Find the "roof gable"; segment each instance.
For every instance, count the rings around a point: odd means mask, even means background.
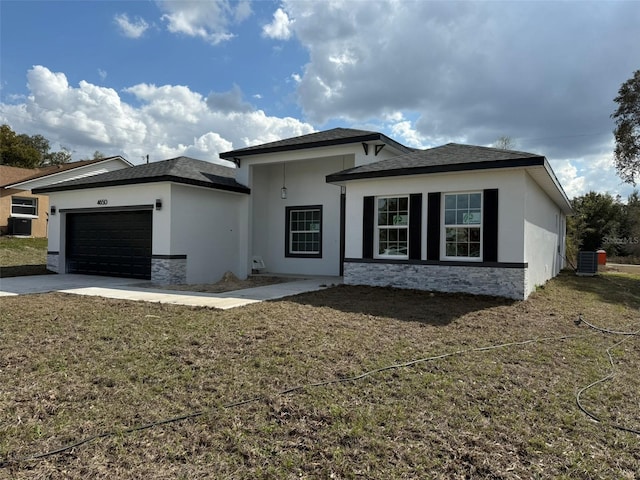
[[[5,186],[13,184],[28,178],[34,175],[37,169],[30,169],[5,165],[0,165],[0,188],[4,188]]]
[[[425,150],[418,151],[384,160],[359,166],[330,175],[326,178],[328,182],[394,176],[420,174],[492,168],[501,168],[540,165],[544,164],[544,157],[537,154],[478,146],[450,143],[445,145]]]
[[[217,164],[182,156],[176,158],[134,166],[130,168],[113,171],[93,176],[36,189],[33,192],[42,193],[61,191],[76,190],[110,186],[125,185],[160,182],[167,181],[200,186],[244,193],[249,193],[249,189],[235,180],[235,169]]]
[[[231,160],[235,158],[253,155],[282,152],[296,150],[364,142],[371,141],[380,141],[393,146],[400,151],[408,153],[413,150],[378,132],[343,128],[335,128],[330,130],[308,134],[254,146],[242,148],[227,152],[219,153],[220,158]]]
[[[402,176],[428,174],[485,170],[490,169],[513,168],[526,168],[532,171],[540,169],[546,172],[537,179],[541,186],[568,214],[571,210],[570,202],[545,157],[541,155],[532,153],[478,146],[450,143],[442,146],[398,156],[388,159],[347,169],[327,176],[326,181],[330,183],[366,179],[395,177]]]
[[[79,169],[85,169],[90,166],[97,166],[97,165],[118,160],[127,167],[131,167],[131,163],[126,160],[122,157],[118,155],[116,156],[106,157],[98,159],[84,160],[49,166],[41,167],[34,169],[27,169],[29,174],[20,178],[17,178],[9,183],[4,182],[5,186],[14,187],[18,187],[27,190],[42,184],[42,180],[51,177],[51,179],[64,173]],[[31,181],[32,185],[22,185]]]

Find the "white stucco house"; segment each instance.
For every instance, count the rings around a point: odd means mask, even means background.
[[[563,268],[566,217],[571,211],[570,203],[545,157],[535,154],[466,145],[450,144],[426,150],[411,149],[378,132],[339,128],[222,153],[219,158],[235,163],[235,168],[183,157],[143,165],[38,189],[50,196],[50,205],[59,213],[50,217],[48,265],[52,271],[86,273],[147,278],[158,283],[197,283],[217,281],[228,270],[243,279],[255,269],[276,274],[344,276],[344,283],[496,295],[522,300]]]

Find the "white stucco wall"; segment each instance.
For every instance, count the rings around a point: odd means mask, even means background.
[[[82,209],[111,210],[122,207],[154,205],[156,199],[163,199],[163,208],[159,211],[153,210],[153,239],[152,254],[170,254],[170,183],[156,183],[140,185],[105,187],[73,191],[53,192],[49,194],[50,206],[55,206],[57,211],[56,215],[50,215],[49,220],[48,251],[59,252],[60,273],[64,273],[65,257],[65,227],[66,213],[61,210],[81,211]],[[99,205],[97,200],[107,200],[107,205]]]
[[[321,158],[339,158],[343,159],[336,170],[327,173],[334,173],[351,167],[383,160],[396,156],[402,153],[387,145],[375,156],[375,145],[381,142],[369,142],[368,154],[365,154],[364,149],[361,143],[349,144],[281,152],[249,156],[240,159],[240,164],[236,174],[236,180],[240,183],[252,187],[250,170],[252,166],[287,162],[314,161]]]
[[[239,261],[240,253],[240,208],[248,195],[164,182],[157,183],[98,188],[74,191],[54,192],[50,194],[51,205],[56,205],[57,214],[50,217],[48,251],[58,252],[59,273],[64,273],[65,257],[65,225],[66,213],[60,210],[83,211],[81,209],[112,210],[125,207],[154,205],[157,199],[162,200],[162,209],[153,209],[152,255],[187,255],[187,283],[216,282],[227,271],[231,271],[240,278],[244,278],[246,274]],[[98,200],[107,200],[107,205],[98,205]]]
[[[344,160],[341,156],[311,160],[286,163],[285,171],[285,182],[287,190],[287,199],[281,199],[280,192],[283,182],[283,163],[253,166],[252,177],[251,211],[252,235],[249,258],[255,255],[261,256],[265,263],[268,272],[279,273],[316,275],[338,275],[340,270],[340,187],[326,183],[325,176],[342,169]],[[297,258],[285,256],[285,235],[286,207],[322,205],[322,258]]]
[[[527,289],[528,293],[532,292],[536,286],[544,284],[548,280],[559,273],[564,264],[563,258],[564,252],[564,229],[567,221],[561,210],[527,173],[525,179],[526,186],[525,193],[525,260],[529,265],[529,275]]]
[[[166,253],[173,255],[187,255],[187,283],[212,283],[220,280],[225,272],[230,271],[240,278],[245,278],[246,272],[240,270],[238,259],[240,255],[240,206],[245,194],[235,193],[177,184],[171,184],[171,217],[170,221],[171,243],[171,251]]]
[[[346,225],[346,246],[345,257],[350,258],[362,258],[363,200],[365,196],[403,195],[423,193],[422,248],[422,259],[426,259],[427,194],[431,192],[454,192],[477,191],[497,188],[499,192],[498,209],[498,262],[524,262],[524,198],[522,194],[525,187],[525,173],[521,170],[502,170],[500,171],[467,172],[430,175],[393,177],[352,181],[347,186]]]

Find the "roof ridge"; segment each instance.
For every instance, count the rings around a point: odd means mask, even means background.
[[[495,147],[479,145],[466,144],[454,142],[450,142],[442,146],[454,145],[460,147],[479,148],[489,150],[496,152],[513,153],[517,154],[521,154],[535,156],[543,156],[543,155],[531,152],[527,152],[518,150],[506,149]],[[433,148],[439,148],[438,146]]]

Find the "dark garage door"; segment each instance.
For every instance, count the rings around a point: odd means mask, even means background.
[[[148,279],[151,277],[152,233],[152,211],[126,211],[124,212],[72,213],[67,214],[66,231],[66,260],[68,273],[75,273]]]

